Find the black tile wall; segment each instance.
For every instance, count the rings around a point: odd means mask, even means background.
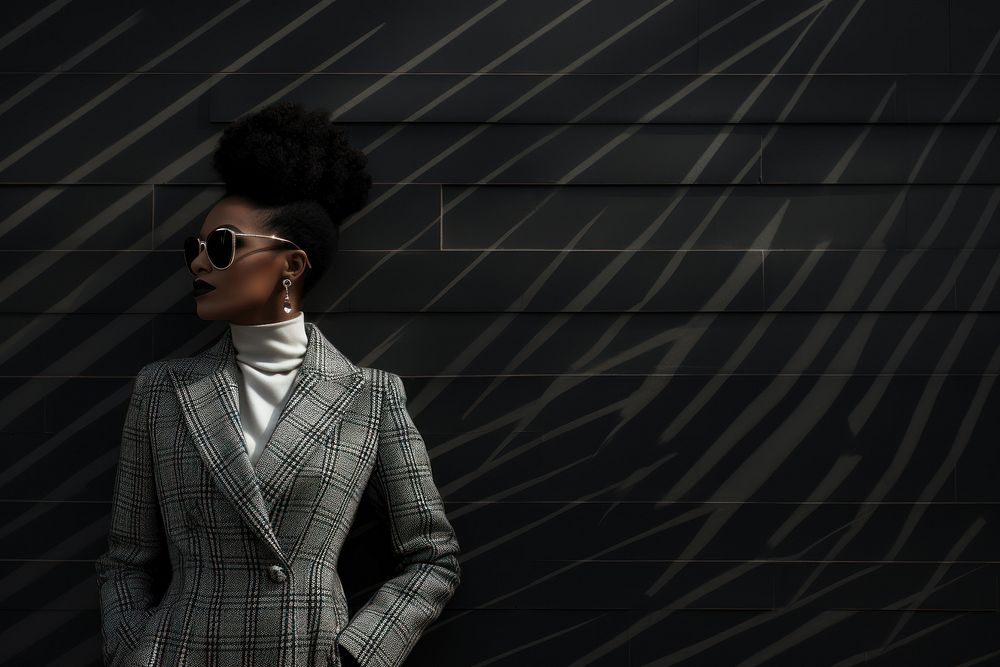
[[[986,0],[613,0],[216,3],[186,2],[7,4],[0,5],[0,264],[5,268],[0,313],[0,665],[100,665],[100,616],[92,561],[106,546],[119,441],[131,379],[150,360],[191,355],[213,342],[226,325],[195,316],[179,245],[222,194],[209,160],[221,129],[252,107],[280,98],[326,108],[368,158],[374,181],[368,206],[343,226],[339,258],[304,310],[351,360],[400,373],[462,547],[463,583],[451,604],[417,644],[407,665],[1000,665],[999,517],[1000,349],[1000,5]]]

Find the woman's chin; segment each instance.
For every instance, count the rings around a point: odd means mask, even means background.
[[[225,319],[224,314],[219,312],[219,310],[204,303],[203,300],[196,300],[196,313],[199,318],[205,321],[214,321],[222,319]]]

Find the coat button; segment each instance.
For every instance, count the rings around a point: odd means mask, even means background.
[[[287,577],[287,574],[282,566],[278,564],[269,565],[268,572],[271,579],[280,583],[286,581]]]

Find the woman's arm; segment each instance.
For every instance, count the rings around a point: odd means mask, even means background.
[[[393,547],[398,559],[397,574],[383,584],[338,635],[338,640],[364,667],[399,667],[423,632],[439,615],[453,595],[460,581],[459,546],[455,533],[445,514],[443,503],[433,479],[429,457],[423,440],[407,411],[405,390],[400,376],[388,372],[389,380],[381,419],[377,459],[367,491],[389,524]]]
[[[135,379],[123,429],[114,489],[110,531],[108,541],[109,549],[96,560],[101,611],[105,662],[109,665],[123,639],[133,648],[138,644],[138,631],[142,628],[151,608],[155,565],[163,550],[162,525],[155,487],[147,410],[147,400],[151,374],[148,365],[141,368]]]

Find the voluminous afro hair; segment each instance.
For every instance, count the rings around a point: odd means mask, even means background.
[[[225,196],[238,195],[267,210],[264,225],[276,235],[292,240],[308,254],[312,267],[304,272],[303,295],[322,277],[336,252],[339,239],[339,226],[343,219],[365,206],[372,178],[366,171],[367,161],[365,154],[349,145],[342,131],[336,128],[330,120],[330,112],[324,108],[309,110],[299,103],[281,101],[240,117],[224,130],[212,158],[212,165],[226,185]]]

